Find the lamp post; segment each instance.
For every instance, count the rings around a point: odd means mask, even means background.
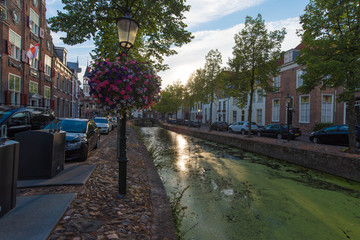
[[[117,158],[119,165],[119,191],[120,197],[124,197],[126,194],[127,160],[126,151],[126,113],[122,113],[121,120],[119,115],[117,119],[118,124],[117,139]],[[137,22],[131,18],[131,11],[125,12],[125,16],[117,20],[116,24],[118,29],[119,43],[120,47],[124,49],[126,58],[128,52],[134,45],[136,34],[139,26]]]
[[[198,118],[198,122],[200,125],[199,119],[200,121],[200,111],[202,110],[198,109],[197,120]]]
[[[290,128],[290,104],[292,100],[291,95],[290,97],[288,93],[287,96],[285,98],[286,103],[287,115],[287,140],[289,143],[290,137],[290,130],[289,132]]]

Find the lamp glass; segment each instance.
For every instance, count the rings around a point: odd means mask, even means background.
[[[131,48],[133,45],[134,44],[138,28],[138,24],[132,19],[128,17],[125,17],[118,20],[117,23],[118,32],[119,42],[121,46],[122,47],[127,48]]]

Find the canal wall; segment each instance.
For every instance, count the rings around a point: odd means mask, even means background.
[[[311,149],[309,144],[297,147],[291,146],[281,145],[277,144],[272,141],[267,142],[261,141],[257,138],[239,138],[234,136],[222,134],[214,131],[210,132],[206,131],[201,131],[197,129],[172,125],[163,124],[162,127],[169,130],[179,133],[227,145],[245,150],[251,152],[274,158],[321,171],[334,175],[359,182],[360,182],[360,155],[343,153],[327,152]]]

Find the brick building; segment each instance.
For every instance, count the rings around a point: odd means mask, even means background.
[[[303,132],[307,133],[311,132],[317,123],[323,123],[346,124],[346,103],[343,102],[337,103],[337,95],[343,91],[343,88],[333,89],[335,88],[329,88],[323,89],[319,86],[308,94],[304,94],[297,91],[297,88],[302,85],[302,81],[301,76],[305,67],[299,65],[294,61],[299,54],[299,50],[304,46],[300,44],[297,47],[286,52],[282,61],[280,76],[273,78],[274,87],[278,87],[278,91],[273,93],[267,93],[266,98],[266,124],[275,123],[287,124],[287,115],[286,98],[287,96],[291,97],[292,101],[290,105],[290,125],[300,128]],[[358,123],[360,123],[359,114],[359,103],[356,110],[358,114]],[[360,94],[358,93],[359,99],[360,101]]]
[[[46,22],[46,0],[0,0],[0,59],[0,104],[10,105],[33,106],[45,107],[54,109],[58,117],[74,117],[79,115],[78,107],[80,104],[77,95],[80,88],[80,82],[76,74],[82,70],[78,67],[78,63],[66,63],[67,53],[66,49],[54,47],[48,26]],[[36,45],[39,44],[39,49],[36,57],[32,59],[27,58],[27,50]],[[58,86],[58,77],[60,73],[61,81],[66,80],[64,85]]]

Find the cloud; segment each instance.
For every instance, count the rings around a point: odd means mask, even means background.
[[[220,0],[222,1],[216,0],[189,0],[187,4],[191,5],[190,11],[185,14],[186,18],[185,22],[190,26],[188,27],[193,27],[205,22],[209,22],[222,17],[233,13],[239,11],[258,5],[264,2],[266,0],[251,0],[253,1],[245,0]]]
[[[47,0],[46,3],[46,5],[51,5],[55,3],[61,3],[61,0]]]
[[[234,39],[234,35],[240,31],[244,26],[244,24],[239,24],[230,28],[222,30],[202,31],[194,32],[195,39],[190,43],[180,48],[176,48],[178,54],[165,59],[165,63],[170,66],[170,70],[168,70],[159,74],[163,80],[162,85],[166,86],[180,79],[185,85],[191,73],[197,69],[203,67],[205,63],[205,55],[212,49],[217,49],[222,53],[223,66],[227,66],[228,59],[232,57],[232,49],[235,44]],[[284,20],[266,23],[266,26],[269,31],[279,30],[285,26],[287,33],[282,45],[282,50],[285,51],[296,47],[300,43],[300,39],[296,34],[296,30],[300,28],[299,19],[297,18],[291,18]]]

